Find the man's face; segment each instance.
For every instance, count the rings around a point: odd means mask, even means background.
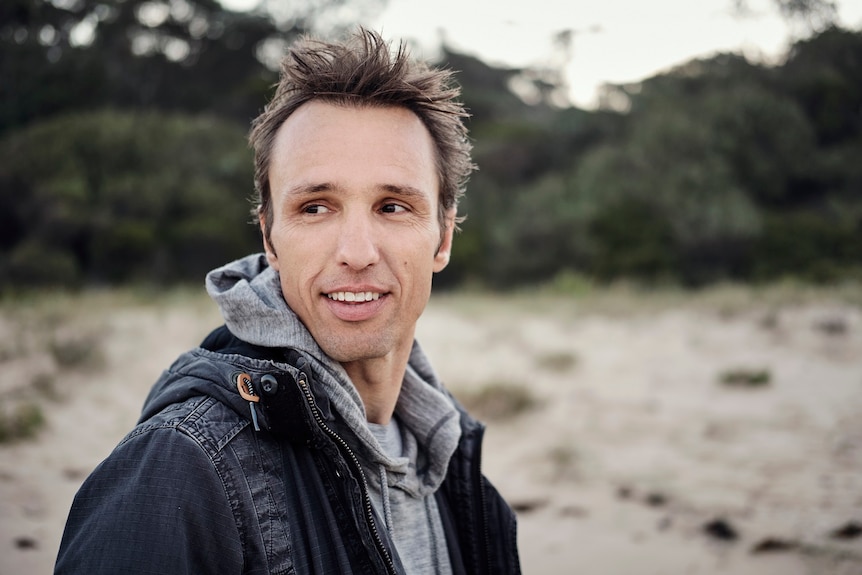
[[[406,358],[413,341],[415,325],[430,296],[432,275],[447,266],[452,242],[454,211],[442,236],[438,221],[439,188],[433,140],[418,116],[403,107],[345,107],[313,101],[298,108],[279,129],[275,139],[269,177],[274,215],[270,242],[265,245],[268,261],[280,274],[283,296],[322,348],[334,360],[345,363],[392,356]]]

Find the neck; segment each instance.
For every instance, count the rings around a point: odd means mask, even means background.
[[[356,388],[364,404],[367,420],[372,423],[384,425],[388,424],[394,411],[400,392],[409,354],[409,349],[406,354],[401,354],[397,357],[386,356],[381,358],[366,359],[342,364],[347,374]]]

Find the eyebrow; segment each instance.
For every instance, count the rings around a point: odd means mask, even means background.
[[[338,189],[338,186],[325,182],[316,184],[306,183],[302,183],[291,187],[285,190],[285,195],[305,195],[318,193]]]
[[[401,196],[407,198],[413,198],[426,199],[429,197],[419,189],[409,185],[396,185],[386,184],[380,187],[388,192],[398,196]]]
[[[333,191],[337,192],[343,188],[341,186],[328,182],[323,182],[319,183],[301,183],[291,187],[286,190],[286,195],[311,195],[319,193]],[[416,187],[408,185],[388,184],[383,184],[377,187],[383,190],[394,195],[406,198],[422,198],[427,199],[426,194]]]

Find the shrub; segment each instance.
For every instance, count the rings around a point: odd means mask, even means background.
[[[119,283],[143,279],[156,284],[174,281],[199,280],[210,268],[260,248],[256,227],[250,226],[248,198],[253,190],[253,162],[242,128],[215,118],[150,113],[104,111],[53,118],[7,135],[0,143],[0,226],[1,286],[65,286],[79,282]]]
[[[44,416],[41,408],[36,403],[24,402],[11,409],[0,404],[0,444],[33,437],[45,424]]]
[[[720,375],[719,379],[722,384],[732,387],[745,387],[750,388],[763,387],[769,385],[771,381],[771,372],[767,369],[736,368],[724,371]]]
[[[535,408],[540,403],[528,387],[503,381],[486,383],[477,390],[458,394],[459,398],[469,410],[481,418],[486,418],[490,420],[506,420],[523,414]]]
[[[560,373],[567,372],[576,366],[578,360],[577,355],[572,352],[558,351],[560,352],[549,352],[538,356],[535,361],[536,365],[540,368],[551,372]]]
[[[58,367],[67,368],[90,369],[99,367],[105,362],[101,344],[101,340],[98,336],[77,334],[69,337],[53,337],[48,348]]]

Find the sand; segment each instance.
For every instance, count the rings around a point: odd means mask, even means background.
[[[676,574],[862,574],[862,327],[862,308],[838,297],[758,297],[740,289],[710,296],[641,297],[637,294],[583,297],[456,295],[435,296],[419,325],[418,336],[446,384],[469,403],[483,390],[491,390],[503,405],[476,407],[487,423],[484,471],[519,513],[519,549],[525,573]],[[163,368],[220,322],[216,310],[203,298],[185,295],[154,300],[92,293],[79,299],[65,298],[46,321],[38,303],[21,313],[6,304],[0,317],[0,399],[8,405],[30,395],[41,406],[47,424],[35,437],[0,445],[0,575],[50,573],[72,497],[82,481],[134,424],[144,397]],[[89,335],[99,342],[102,360],[61,369],[42,343],[47,333],[58,339]],[[754,377],[754,382],[727,382],[733,374]],[[40,380],[51,384],[37,394],[31,388]]]

